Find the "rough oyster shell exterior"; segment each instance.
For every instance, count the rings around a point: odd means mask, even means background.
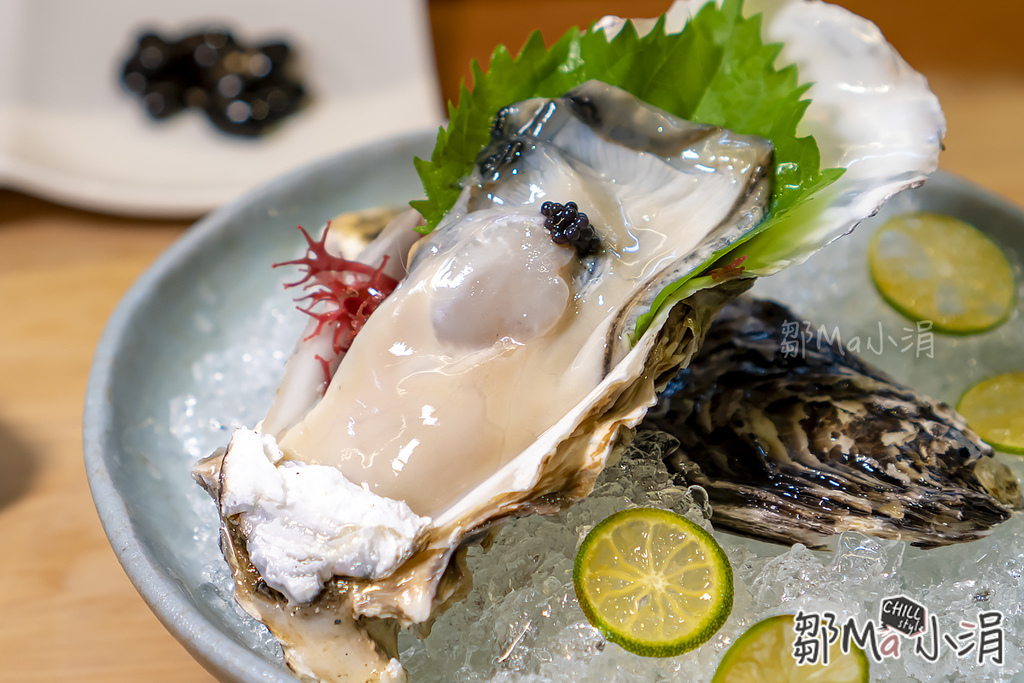
[[[744,297],[728,306],[710,330],[700,352],[678,378],[679,391],[663,399],[640,428],[658,429],[674,437],[672,445],[659,444],[660,454],[680,481],[705,488],[710,498],[715,526],[765,540],[824,549],[830,537],[848,530],[933,547],[982,538],[1022,503],[1017,479],[953,409],[898,384],[836,342],[811,344],[798,353],[788,353],[785,329],[805,329],[803,320],[778,303]]]

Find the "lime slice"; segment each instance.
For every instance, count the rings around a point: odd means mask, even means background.
[[[725,654],[712,679],[712,683],[747,683],[754,681],[765,683],[865,683],[869,681],[869,661],[863,650],[852,644],[849,654],[843,654],[839,642],[834,642],[829,648],[828,664],[819,663],[799,665],[793,654],[793,644],[796,638],[793,615],[779,615],[758,622],[742,634]]]
[[[732,609],[733,583],[731,567],[723,551],[711,535],[689,519],[670,511],[652,508],[634,508],[615,513],[595,526],[585,538],[576,556],[573,573],[576,594],[587,619],[610,640],[637,655],[659,657],[674,656],[705,643],[723,624]]]
[[[1015,284],[1012,268],[998,246],[976,228],[952,216],[930,213],[913,213],[894,217],[881,226],[871,239],[869,254],[871,276],[882,297],[901,314],[913,321],[931,321],[935,331],[958,335],[972,334],[988,330],[1004,322],[1015,304]]]
[[[987,443],[997,450],[1024,456],[1024,372],[1013,372],[992,377],[973,386],[961,397],[957,409],[964,417],[972,429]]]

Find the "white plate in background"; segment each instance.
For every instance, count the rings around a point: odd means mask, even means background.
[[[289,0],[161,0],[153,3],[124,0],[0,0],[0,184],[80,207],[111,213],[159,217],[193,217],[232,200],[252,187],[345,148],[441,123],[443,112],[431,42],[426,4],[423,0]],[[170,40],[209,24],[222,24],[243,43],[260,43],[284,37],[292,47],[309,96],[309,103],[263,139],[242,139],[215,130],[201,111],[189,110],[162,122],[149,119],[139,100],[120,85],[121,69],[142,30],[152,29]]]

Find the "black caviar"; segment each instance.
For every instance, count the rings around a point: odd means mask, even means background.
[[[251,47],[239,43],[230,32],[220,29],[208,29],[184,37],[176,41],[168,41],[153,33],[145,33],[138,39],[136,48],[123,67],[122,81],[127,89],[140,97],[146,110],[153,118],[164,119],[190,107],[202,109],[216,127],[227,133],[248,137],[260,135],[268,127],[296,111],[305,97],[304,85],[286,73],[292,57],[292,50],[285,42],[273,42]]]
[[[570,202],[564,204],[548,201],[542,204],[540,213],[546,217],[544,224],[551,234],[551,238],[556,244],[573,246],[581,257],[597,252],[600,247],[600,239],[585,213],[580,212],[576,203]]]

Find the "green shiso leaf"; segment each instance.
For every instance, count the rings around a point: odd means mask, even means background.
[[[474,61],[472,65],[474,87],[471,92],[463,83],[457,108],[449,104],[449,126],[441,128],[430,160],[415,159],[428,198],[411,203],[427,220],[426,233],[434,228],[459,197],[461,180],[470,174],[478,154],[488,143],[493,115],[507,105],[533,97],[556,97],[592,78],[616,86],[679,117],[769,139],[775,147],[775,170],[768,216],[741,241],[712,256],[705,264],[661,292],[649,312],[638,319],[636,337],[642,334],[659,311],[686,282],[744,254],[744,266],[768,267],[773,254],[785,252],[780,246],[798,240],[808,206],[824,204],[811,201],[842,175],[842,169],[821,169],[817,143],[810,137],[798,137],[795,130],[810,101],[802,98],[810,84],[800,84],[795,66],[776,69],[774,63],[782,45],[762,43],[761,16],[743,17],[741,0],[723,0],[721,8],[709,1],[680,33],[666,34],[663,16],[651,32],[641,38],[630,21],[610,42],[603,31],[572,29],[548,50],[536,31],[515,58],[503,46],[496,49],[486,72]]]
[[[558,97],[585,80],[576,73],[582,66],[579,57],[579,30],[573,28],[549,49],[545,48],[540,32],[533,32],[517,58],[513,58],[505,46],[499,46],[492,54],[489,71],[485,73],[475,59],[471,64],[474,86],[472,92],[463,84],[461,88],[458,108],[449,104],[449,125],[439,129],[437,143],[429,161],[416,158],[415,164],[426,191],[427,199],[410,203],[424,216],[431,231],[456,201],[461,190],[460,181],[471,172],[476,157],[489,141],[491,123],[496,112],[510,104],[533,97]]]

